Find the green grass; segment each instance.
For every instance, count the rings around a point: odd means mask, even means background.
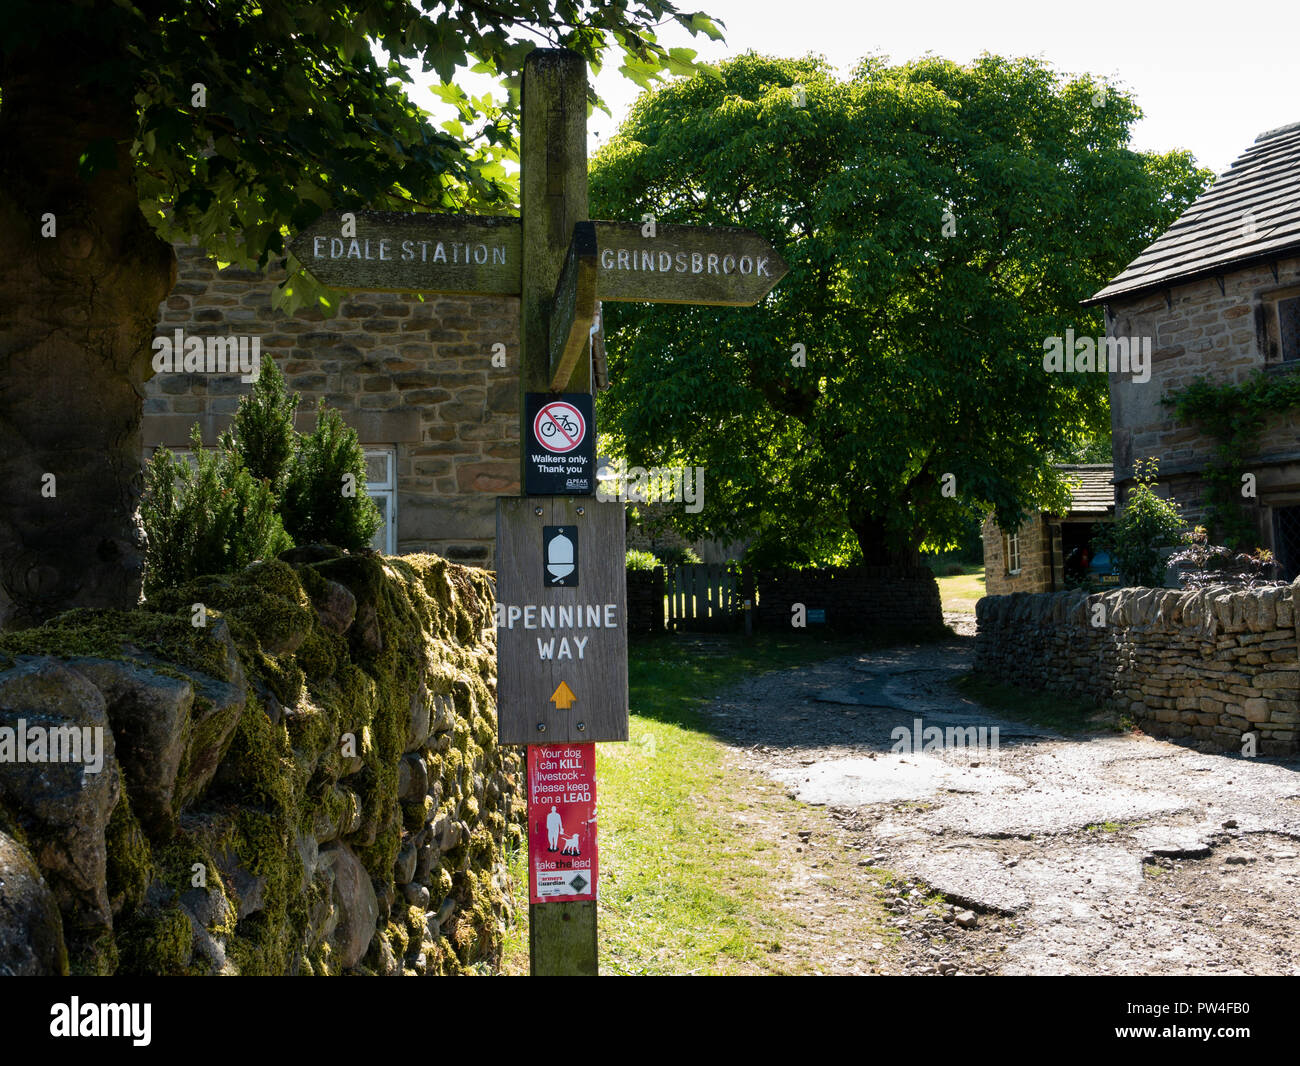
[[[788,866],[805,860],[807,853],[795,853],[799,830],[812,828],[819,840],[817,862],[837,859],[827,812],[788,800],[780,785],[735,766],[725,745],[709,734],[699,710],[718,690],[748,675],[801,665],[862,648],[861,642],[730,635],[636,639],[630,644],[630,742],[597,745],[600,892],[599,933],[601,971],[614,974],[761,973],[814,972],[818,963],[796,946],[809,940],[799,909],[792,911],[784,897],[790,892]],[[521,921],[508,933],[504,969],[512,973],[527,973],[527,855],[520,854],[512,864]],[[845,892],[853,907],[843,922],[850,933],[897,939],[881,922],[882,911],[870,890],[855,899],[850,885]],[[839,856],[855,872],[858,852]]]
[[[1101,732],[1128,732],[1134,727],[1126,715],[1087,699],[1025,687],[992,682],[971,672],[962,675],[952,683],[964,695],[1002,716],[1053,730],[1069,736]]]
[[[974,615],[976,601],[986,594],[985,589],[984,570],[982,565],[963,564],[965,572],[961,575],[942,576],[942,567],[934,569],[944,611]]]

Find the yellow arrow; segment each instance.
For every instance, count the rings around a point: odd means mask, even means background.
[[[565,682],[561,681],[549,701],[554,703],[559,710],[567,710],[576,699],[575,695]]]

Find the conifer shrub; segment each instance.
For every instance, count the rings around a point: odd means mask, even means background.
[[[251,393],[241,398],[230,429],[222,434],[215,449],[204,449],[198,424],[191,431],[192,463],[163,448],[148,462],[140,513],[147,540],[144,588],[147,597],[200,576],[239,572],[255,561],[269,559],[296,544],[327,543],[352,551],[365,549],[384,519],[366,492],[365,456],[355,432],[321,402],[313,432],[305,436],[294,431],[293,418],[300,396],[286,394],[284,378],[272,359],[264,361]]]
[[[250,394],[240,399],[227,440],[239,453],[247,469],[254,477],[266,480],[272,491],[278,494],[283,491],[285,481],[295,450],[297,439],[293,423],[294,414],[300,402],[300,394],[287,395],[283,376],[272,359],[266,359],[263,363]]]
[[[293,545],[276,511],[276,498],[267,481],[252,476],[237,449],[224,439],[215,449],[204,449],[198,425],[191,432],[193,464],[162,448],[153,456],[146,469],[141,514],[147,538],[144,583],[146,597],[201,575],[238,572],[259,559],[271,558]]]
[[[321,542],[354,551],[366,548],[384,519],[365,491],[366,476],[364,452],[353,429],[345,424],[337,411],[327,409],[322,399],[318,408],[316,423],[312,433],[300,439],[293,462],[288,471],[279,509],[286,529],[298,544]]]

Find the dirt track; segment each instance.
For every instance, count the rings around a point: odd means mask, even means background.
[[[829,944],[850,965],[858,955],[880,960],[879,972],[931,973],[1082,974],[1300,974],[1300,763],[1204,754],[1147,737],[1111,734],[1068,738],[999,718],[954,690],[948,680],[968,669],[973,640],[961,637],[945,643],[878,651],[751,679],[715,699],[710,715],[715,731],[734,746],[741,763],[783,783],[794,797],[828,810],[862,867],[891,871],[897,878],[885,892],[903,937],[899,951],[882,957],[877,945]],[[999,750],[891,753],[896,726],[912,732],[917,719],[926,727],[999,727]]]

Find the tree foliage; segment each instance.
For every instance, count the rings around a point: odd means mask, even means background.
[[[655,28],[667,20],[716,40],[722,31],[705,13],[683,13],[669,0],[481,3],[474,0],[433,4],[398,0],[358,0],[336,4],[301,2],[250,4],[237,0],[73,0],[59,5],[33,0],[6,0],[0,7],[0,88],[10,76],[32,77],[27,60],[76,39],[95,43],[98,56],[74,72],[54,66],[39,75],[61,80],[75,75],[83,92],[120,97],[135,119],[124,129],[143,214],[171,242],[194,239],[222,262],[261,267],[284,253],[287,239],[330,209],[468,210],[497,215],[517,210],[517,179],[506,167],[516,157],[520,75],[525,57],[537,46],[563,46],[581,53],[597,71],[610,52],[619,57],[622,73],[648,87],[665,74],[702,70],[691,48],[667,48],[658,41]],[[83,178],[118,165],[120,144],[102,129],[87,129],[79,159]],[[455,109],[456,117],[437,125],[406,94],[415,72],[435,75],[434,93]],[[279,292],[285,307],[334,299],[308,276],[295,269]],[[465,68],[497,78],[505,96],[471,96],[456,81]]]
[[[1141,154],[1128,149],[1129,129],[1140,114],[1131,97],[1086,77],[1065,80],[1039,61],[983,57],[968,67],[931,57],[896,67],[870,58],[842,81],[818,58],[783,60],[749,54],[720,66],[720,79],[695,77],[644,94],[619,132],[592,160],[592,216],[751,227],[774,241],[791,273],[755,308],[605,304],[611,382],[599,408],[609,451],[634,463],[706,465],[709,506],[675,518],[683,535],[750,535],[761,553],[795,562],[841,557],[849,544],[872,562],[914,558],[916,548],[946,548],[991,507],[1004,528],[1015,528],[1031,505],[1061,505],[1067,497],[1050,464],[1075,457],[1108,433],[1105,375],[1045,374],[1042,362],[1046,337],[1105,332],[1099,314],[1077,306],[1178,216],[1209,179],[1185,153]]]

